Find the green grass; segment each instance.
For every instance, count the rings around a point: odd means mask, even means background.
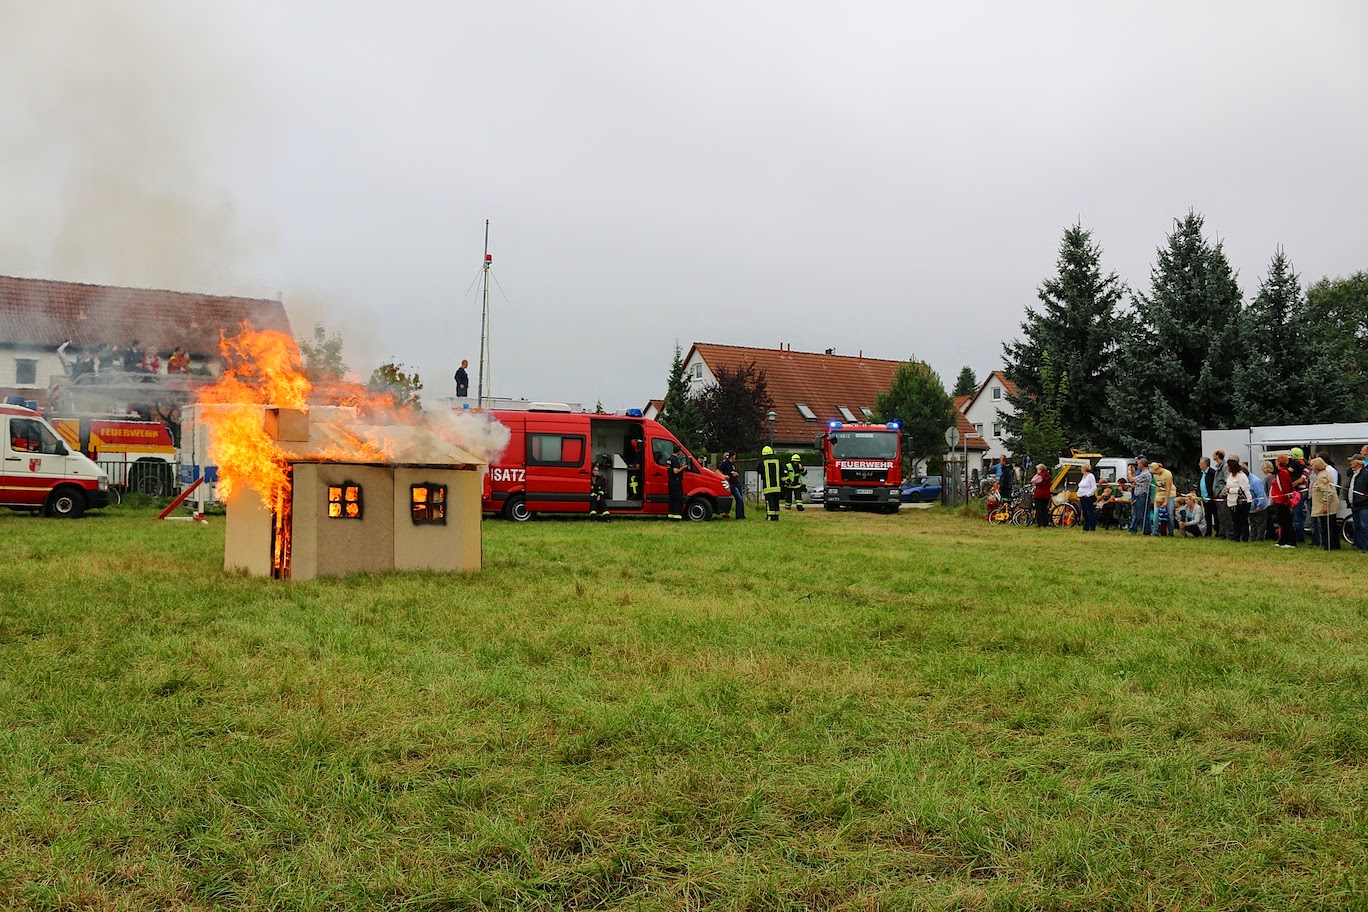
[[[1368,560],[1361,554],[990,526],[938,509],[896,516],[808,512],[777,523],[486,522],[484,572],[461,576],[414,572],[285,585],[222,572],[222,523],[153,522],[155,509],[119,507],[72,522],[0,513],[0,907],[30,909],[721,909],[1368,909]]]

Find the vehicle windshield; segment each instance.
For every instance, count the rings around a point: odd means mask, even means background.
[[[834,458],[843,459],[865,459],[892,460],[897,459],[897,433],[893,431],[870,432],[866,431],[837,431],[831,434],[831,450]]]

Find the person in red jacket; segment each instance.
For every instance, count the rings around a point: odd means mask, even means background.
[[[1037,464],[1035,474],[1031,479],[1037,527],[1043,528],[1050,525],[1051,487],[1051,476],[1044,464]]]
[[[1277,546],[1284,548],[1295,547],[1296,541],[1293,529],[1292,500],[1293,496],[1301,497],[1294,489],[1289,466],[1289,455],[1280,454],[1272,472],[1267,479],[1268,492],[1277,528]]]

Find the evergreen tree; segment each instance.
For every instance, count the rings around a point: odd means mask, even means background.
[[[1062,391],[1057,391],[1055,420],[1066,441],[1078,445],[1094,440],[1103,444],[1097,417],[1110,382],[1118,346],[1116,314],[1126,287],[1114,271],[1104,275],[1100,264],[1102,249],[1093,242],[1091,232],[1076,224],[1063,232],[1054,276],[1042,282],[1037,291],[1040,307],[1028,310],[1020,339],[1004,343],[1004,373],[1016,388],[1007,400],[1016,414],[1004,414],[1007,447],[1016,452],[1028,451],[1023,434],[1028,420],[1040,423],[1045,381],[1042,373],[1048,352],[1055,370],[1070,379]]]
[[[1322,330],[1321,336],[1332,349],[1337,350],[1336,361],[1347,364],[1345,381],[1351,389],[1356,408],[1354,420],[1368,420],[1368,271],[1361,271],[1351,276],[1333,279],[1322,278],[1307,290],[1308,321]]]
[[[1200,456],[1200,430],[1238,426],[1234,373],[1244,357],[1242,294],[1220,242],[1209,243],[1203,235],[1204,218],[1193,211],[1176,223],[1152,270],[1150,291],[1132,302],[1133,311],[1117,324],[1122,338],[1115,376],[1108,388],[1107,407],[1101,410],[1104,435],[1132,451],[1160,457],[1176,469],[1189,470]]]
[[[1299,278],[1282,249],[1277,250],[1258,293],[1246,312],[1244,335],[1247,355],[1235,368],[1236,426],[1324,423],[1353,420],[1356,415],[1349,348],[1340,343],[1345,334],[1324,331],[1324,322],[1312,315]]]
[[[773,400],[768,392],[765,373],[752,363],[733,370],[721,366],[714,370],[715,381],[707,386],[696,401],[702,442],[711,453],[731,449],[741,452],[758,452],[766,437],[767,414],[773,407]]]
[[[681,349],[677,341],[667,381],[667,390],[658,419],[663,426],[670,430],[681,443],[692,452],[700,442],[700,421],[696,405],[689,396],[689,382],[685,374]]]
[[[952,398],[945,392],[941,379],[927,363],[910,359],[896,368],[890,390],[876,397],[874,409],[882,422],[898,419],[902,422],[902,431],[907,442],[908,458],[912,461],[923,459],[939,461],[946,448],[944,437],[946,429],[956,424],[957,414]]]
[[[952,395],[957,398],[963,396],[971,396],[977,391],[978,385],[975,373],[971,367],[965,366],[961,370],[957,379]]]

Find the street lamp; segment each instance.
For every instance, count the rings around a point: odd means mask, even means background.
[[[770,437],[770,445],[773,446],[774,442],[774,426],[778,416],[775,411],[772,410],[767,412],[766,418],[769,423]]]

